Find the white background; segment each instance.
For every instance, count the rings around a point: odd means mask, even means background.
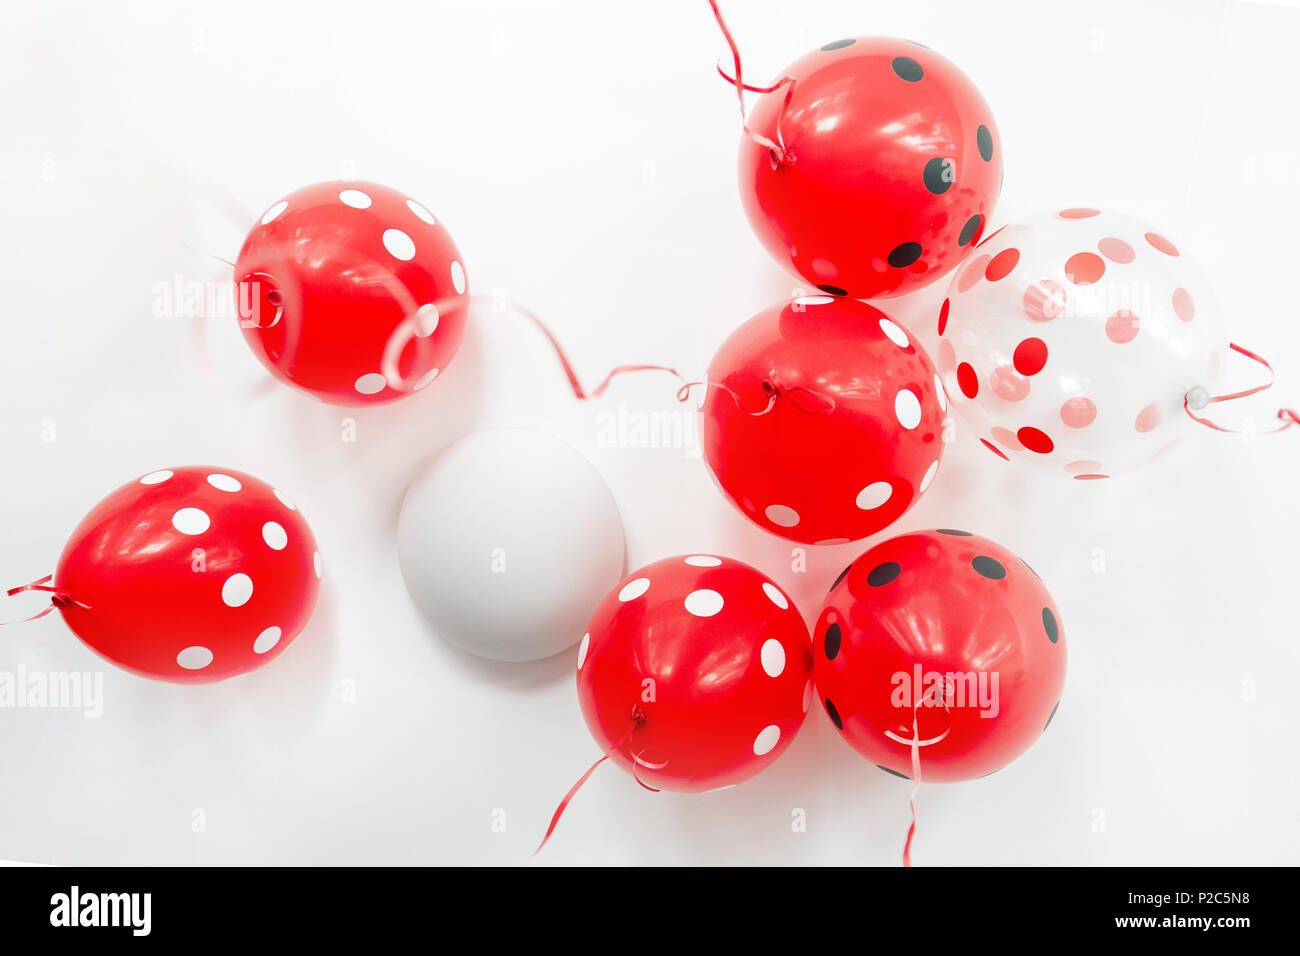
[[[805,572],[793,571],[790,545],[753,527],[719,497],[690,448],[608,447],[598,429],[601,414],[681,411],[667,376],[632,376],[588,406],[574,402],[544,341],[517,317],[481,310],[457,359],[435,386],[396,405],[349,413],[274,384],[245,348],[234,322],[155,314],[157,284],[224,278],[215,256],[232,257],[252,220],[282,195],[308,182],[354,176],[391,184],[428,204],[458,240],[475,292],[510,294],[548,318],[589,383],[619,362],[663,362],[695,378],[734,325],[797,288],[752,239],[736,196],[736,98],[712,70],[726,50],[703,0],[656,3],[207,3],[5,3],[0,37],[3,333],[0,343],[0,585],[22,584],[51,570],[70,530],[105,493],[139,474],[174,464],[212,464],[250,471],[289,491],[313,525],[326,561],[325,589],[311,626],[270,668],[217,686],[170,686],[107,668],[53,616],[0,631],[0,669],[104,670],[104,715],[96,721],[66,710],[0,710],[0,858],[61,863],[526,863],[558,799],[597,754],[577,707],[571,653],[533,665],[491,665],[450,648],[420,620],[402,586],[393,543],[397,505],[420,464],[460,433],[490,424],[529,424],[570,440],[597,462],[627,521],[629,569],[673,553],[711,551],[740,557],[771,574],[813,619],[826,586],[861,546],[814,549]],[[998,461],[962,429],[927,497],[888,533],[932,525],[976,529],[1023,555],[1042,573],[1063,613],[1070,656],[1066,695],[1049,732],[1009,769],[979,782],[923,789],[917,863],[1297,863],[1296,568],[1300,433],[1246,441],[1205,431],[1145,472],[1104,482],[1073,482]],[[1223,414],[1267,416],[1281,401],[1300,402],[1300,324],[1293,290],[1300,248],[1300,129],[1295,119],[1300,11],[1294,4],[1170,0],[996,3],[730,2],[724,6],[756,83],[824,41],[874,33],[917,39],[962,65],[992,105],[1003,139],[1007,179],[992,226],[1045,207],[1106,205],[1157,223],[1212,274],[1234,338],[1274,360],[1283,387]],[[770,770],[735,790],[699,796],[648,793],[615,767],[601,768],[573,804],[539,863],[898,863],[909,788],[856,756],[816,707],[788,752]],[[910,325],[935,315],[940,286],[885,306]],[[30,594],[0,603],[0,620],[24,616],[43,602]],[[793,809],[807,811],[807,833],[791,832]]]

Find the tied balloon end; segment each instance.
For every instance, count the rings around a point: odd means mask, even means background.
[[[42,591],[50,594],[50,603],[38,612],[26,618],[16,621],[0,622],[0,626],[7,624],[19,624],[34,621],[47,615],[56,609],[61,611],[71,606],[89,609],[89,605],[77,599],[67,592],[51,584],[53,575],[48,575],[30,583],[5,590],[5,596],[12,596],[27,591]]]
[[[1276,374],[1271,364],[1261,356],[1235,343],[1228,343],[1231,350],[1261,365],[1268,372],[1268,380],[1262,384],[1238,391],[1220,395],[1211,395],[1205,387],[1197,385],[1188,390],[1184,397],[1183,408],[1188,417],[1200,424],[1213,430],[1230,434],[1251,434],[1254,430],[1237,428],[1221,425],[1196,413],[1214,404],[1231,401],[1255,395],[1272,387],[1276,381]],[[1266,434],[1280,432],[1300,423],[1300,415],[1290,408],[1279,408],[1274,415],[1281,424],[1262,432]]]
[[[752,86],[743,81],[741,57],[738,47],[715,0],[709,0],[710,7],[731,53],[734,66],[734,75],[729,75],[719,62],[715,67],[720,76],[735,88],[737,94],[743,133],[758,146],[767,148],[769,161],[773,171],[794,164],[794,156],[784,142],[780,123],[788,109],[794,88],[794,79],[788,76],[783,77],[776,83],[767,87]],[[746,114],[745,91],[766,94],[776,92],[786,86],[786,93],[777,122],[774,140],[758,132],[749,126]]]

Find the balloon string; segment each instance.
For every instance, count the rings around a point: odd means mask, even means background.
[[[37,591],[46,592],[51,594],[50,604],[37,613],[29,617],[18,621],[0,622],[0,626],[11,624],[19,624],[33,621],[45,616],[56,609],[62,609],[71,604],[88,609],[89,605],[77,600],[67,592],[47,583],[52,580],[53,575],[48,575],[28,584],[8,589],[5,593],[7,597],[26,591]]]
[[[921,783],[920,751],[918,717],[917,713],[919,705],[915,705],[913,710],[912,737],[910,746],[912,774],[914,784],[909,797],[909,808],[911,819],[907,832],[902,857],[904,868],[912,868],[911,848],[917,825],[916,803]]]
[[[1236,392],[1215,396],[1207,396],[1202,389],[1200,395],[1194,395],[1195,389],[1185,394],[1183,406],[1186,413],[1191,419],[1214,430],[1226,433],[1241,434],[1242,430],[1219,425],[1205,417],[1198,416],[1193,410],[1204,408],[1212,404],[1240,399],[1263,392],[1275,384],[1276,374],[1270,363],[1261,356],[1234,343],[1230,343],[1228,348],[1264,366],[1269,375],[1268,381],[1260,385]],[[1283,423],[1277,427],[1266,430],[1265,434],[1283,431],[1294,425],[1300,424],[1300,416],[1293,409],[1281,408],[1276,413],[1276,417]]]
[[[774,85],[765,88],[751,86],[743,82],[741,59],[738,47],[715,0],[708,1],[720,29],[730,49],[734,65],[734,78],[726,73],[718,63],[717,70],[720,75],[735,87],[738,99],[743,131],[747,137],[759,145],[768,149],[774,165],[793,164],[794,157],[785,146],[781,129],[781,122],[789,106],[794,90],[794,79],[786,75]],[[789,86],[778,118],[775,142],[752,129],[748,124],[744,96],[745,91],[761,93],[774,92],[784,85]]]
[[[639,706],[634,706],[627,731],[597,759],[569,790],[557,806],[544,836],[533,855],[539,854],[551,837],[562,815],[573,798],[600,765],[629,740],[634,730],[644,722],[646,716]]]

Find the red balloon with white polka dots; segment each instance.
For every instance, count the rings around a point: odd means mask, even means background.
[[[785,750],[800,727],[812,700],[811,647],[806,624],[788,596],[766,576],[739,561],[708,555],[685,555],[659,560],[633,573],[612,591],[595,610],[578,650],[577,684],[581,710],[598,745],[649,789],[697,792],[738,784],[767,767]]]
[[[212,682],[254,670],[278,656],[303,629],[316,602],[322,562],[310,528],[287,494],[252,476],[229,468],[177,467],[151,472],[111,493],[82,520],[65,546],[53,578],[54,601],[69,627],[93,650],[119,666],[143,676],[184,683]]]
[[[709,365],[701,412],[701,437],[706,465],[725,495],[751,520],[773,533],[803,543],[838,544],[875,534],[905,513],[928,488],[938,471],[944,448],[943,432],[946,398],[935,368],[918,341],[880,309],[853,299],[814,294],[767,308],[739,327],[724,343]]]
[[[858,37],[830,42],[789,65],[779,82],[759,97],[748,118],[748,134],[741,139],[738,176],[745,213],[761,242],[778,262],[823,291],[863,298],[898,295],[919,288],[954,269],[984,232],[1000,192],[1002,173],[1001,142],[990,108],[969,78],[949,60],[921,45],[897,38]]]
[[[374,182],[339,182],[309,185],[272,204],[249,233],[236,261],[240,321],[247,343],[272,374],[330,404],[358,406],[391,402],[426,387],[445,369],[459,347],[468,313],[468,284],[461,256],[449,233],[421,202]]]
[[[895,776],[913,777],[913,745],[922,780],[936,782],[968,780],[994,772],[1021,755],[1046,729],[1057,710],[1066,674],[1066,644],[1060,613],[1038,575],[1011,551],[989,540],[960,530],[946,529],[905,534],[877,544],[849,565],[831,588],[814,629],[814,673],[821,706],[845,739],[868,760]]]
[[[996,231],[956,273],[937,317],[939,364],[956,410],[975,427],[982,443],[1000,458],[1035,462],[1076,481],[1104,478],[1141,467],[1177,445],[1192,423],[1182,407],[1190,392],[1214,389],[1221,379],[1228,343],[1212,287],[1197,264],[1167,234],[1121,213],[1074,207],[1032,216]]]

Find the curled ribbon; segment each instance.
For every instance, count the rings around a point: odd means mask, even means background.
[[[36,614],[22,620],[10,622],[0,622],[0,626],[7,624],[20,624],[36,620],[45,616],[56,609],[62,609],[70,605],[74,605],[89,610],[89,605],[74,598],[67,592],[47,583],[52,580],[53,575],[47,575],[42,578],[28,584],[8,589],[5,593],[7,597],[26,591],[39,591],[51,593],[50,604]]]
[[[790,104],[795,85],[793,78],[786,76],[770,87],[756,87],[744,83],[739,50],[715,0],[709,0],[710,6],[720,29],[730,49],[734,65],[734,77],[727,74],[718,63],[716,71],[736,89],[742,121],[742,128],[746,136],[759,145],[767,148],[774,169],[781,165],[792,165],[796,159],[784,143],[781,128],[781,122]],[[778,119],[776,132],[777,138],[774,142],[748,126],[744,96],[744,92],[770,93],[778,90],[785,85],[787,90]]]
[[[1183,406],[1186,413],[1191,419],[1211,429],[1225,433],[1240,434],[1242,430],[1222,426],[1206,418],[1199,416],[1194,412],[1213,404],[1244,398],[1264,391],[1273,386],[1276,380],[1276,374],[1270,363],[1260,356],[1234,343],[1229,343],[1230,349],[1262,365],[1269,374],[1269,380],[1263,384],[1244,390],[1217,396],[1210,396],[1205,389],[1199,387],[1192,389],[1185,395]],[[1280,432],[1294,425],[1300,424],[1300,417],[1293,409],[1281,408],[1276,413],[1276,417],[1283,423],[1263,433]]]

